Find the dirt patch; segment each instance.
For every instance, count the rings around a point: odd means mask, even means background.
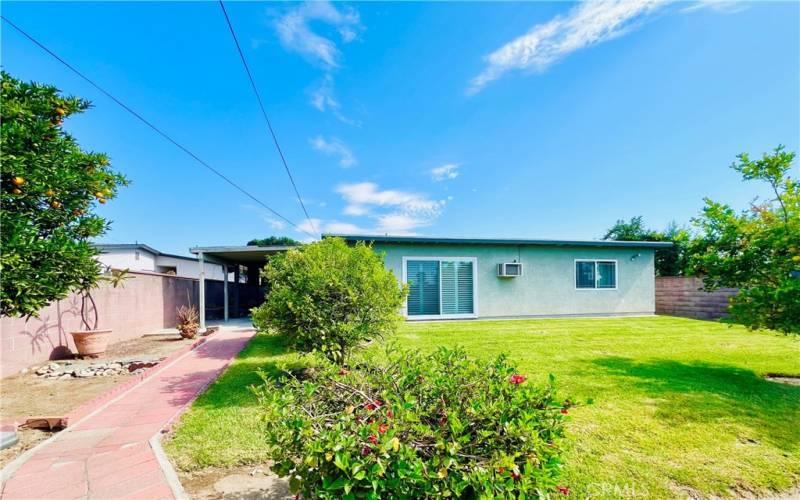
[[[182,485],[190,498],[202,500],[224,500],[233,499],[240,500],[273,499],[290,499],[294,497],[289,490],[287,481],[271,474],[267,466],[259,467],[251,467],[223,468],[209,468],[192,472],[179,471],[179,477]]]
[[[4,422],[20,417],[43,416],[63,416],[70,411],[108,391],[115,386],[130,379],[130,375],[123,374],[100,377],[59,379],[38,377],[34,369],[47,363],[34,366],[30,371],[0,380],[0,419]],[[136,356],[164,358],[174,351],[195,341],[181,338],[178,334],[146,336],[111,345],[103,359],[112,359]],[[50,433],[36,430],[20,430],[19,434],[20,442],[16,445],[0,451],[0,465],[4,465],[18,455],[51,435]]]
[[[765,376],[766,380],[778,383],[786,384],[791,385],[800,386],[800,376],[795,376],[776,374],[769,374]]]

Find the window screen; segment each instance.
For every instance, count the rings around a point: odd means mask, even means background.
[[[580,261],[576,263],[576,288],[595,288],[595,262],[590,262]]]
[[[616,288],[616,263],[612,261],[597,261],[597,288]]]

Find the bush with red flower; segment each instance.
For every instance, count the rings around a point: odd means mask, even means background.
[[[563,494],[558,478],[565,417],[561,410],[572,404],[556,398],[552,376],[546,384],[538,385],[524,378],[504,355],[486,363],[468,358],[463,350],[442,348],[430,355],[388,348],[385,352],[364,354],[346,370],[322,359],[312,378],[303,380],[288,375],[276,380],[264,377],[264,384],[256,389],[264,414],[274,473],[289,478],[292,491],[308,498],[380,498],[487,497],[504,498]]]

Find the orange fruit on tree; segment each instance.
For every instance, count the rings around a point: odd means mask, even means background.
[[[55,110],[59,116],[63,116],[67,113],[66,112],[63,108],[59,107]]]
[[[26,182],[27,181],[23,178],[24,177],[16,176],[12,178],[12,183],[16,186],[21,186],[25,184]]]
[[[95,197],[99,199],[104,197],[103,193],[101,191],[98,191],[94,193]]]
[[[98,199],[99,203],[104,204],[106,203],[106,199],[104,198],[100,198]]]
[[[54,196],[55,192],[51,189],[49,189],[45,192],[46,196],[50,197]]]
[[[20,189],[16,188],[15,187],[12,191],[13,194],[17,195],[22,194],[22,191]]]
[[[50,206],[55,209],[57,209],[61,207],[61,203],[59,201],[55,200],[54,200],[50,202]]]

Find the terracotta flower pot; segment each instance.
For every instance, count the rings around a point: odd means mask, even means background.
[[[79,354],[88,357],[98,357],[105,353],[112,330],[107,329],[105,330],[94,330],[69,332],[72,336]]]

